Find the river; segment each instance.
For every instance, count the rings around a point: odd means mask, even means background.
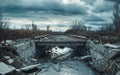
[[[90,68],[82,61],[74,59],[68,59],[66,60],[65,58],[66,57],[68,57],[71,53],[69,54],[66,56],[66,55],[62,57],[64,59],[65,59],[65,60],[60,60],[61,61],[57,60],[58,62],[49,61],[43,62],[42,62],[40,67],[42,68],[42,72],[41,70],[37,75],[96,75],[94,71]],[[61,54],[64,54],[68,52],[72,52],[73,49],[67,47],[63,48],[62,49],[58,47],[56,47],[52,48],[52,50],[53,56],[51,57],[55,57],[55,54],[57,56]],[[61,58],[60,56],[58,59],[62,59]]]

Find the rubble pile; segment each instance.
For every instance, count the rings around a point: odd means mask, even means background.
[[[15,49],[15,47],[14,49],[11,45],[2,43],[0,49],[0,67],[1,65],[0,69],[3,69],[1,70],[0,70],[0,74],[4,74],[3,73],[5,74],[3,75],[8,74],[12,72],[13,75],[13,72],[16,73],[18,72],[15,72],[15,69],[20,68],[23,66],[23,62],[21,61],[19,56],[18,55],[18,54]],[[1,68],[2,67],[4,68]],[[20,73],[19,72],[19,74],[20,74]]]
[[[37,64],[37,60],[33,58],[25,58],[21,57],[16,49],[16,47],[14,47],[10,42],[8,43],[9,42],[4,43],[6,42],[1,42],[0,45],[0,75],[28,75],[33,73],[37,71],[38,71],[42,70],[36,67],[41,64]]]
[[[91,67],[95,70],[99,72],[103,75],[114,75],[119,71],[120,67],[119,68],[120,64],[120,58],[119,60],[120,56],[119,57],[120,53],[120,46],[119,45],[109,44],[110,43],[104,44],[97,41],[96,43],[96,40],[92,40],[94,41],[89,41],[89,45],[92,58],[92,62],[90,62]]]
[[[5,63],[16,67],[17,68],[19,68],[23,65],[17,53],[14,48],[13,48],[9,45],[3,45],[0,49],[0,61]]]

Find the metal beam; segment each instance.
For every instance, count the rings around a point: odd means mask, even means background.
[[[39,46],[85,46],[87,44],[84,42],[36,42],[36,45]]]

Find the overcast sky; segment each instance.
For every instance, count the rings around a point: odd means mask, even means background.
[[[39,26],[41,30],[46,28],[47,25],[50,25],[50,29],[56,31],[64,31],[68,29],[73,23],[74,20],[80,20],[84,22],[86,26],[91,26],[94,28],[95,28],[103,24],[112,22],[111,17],[112,19],[113,4],[114,4],[116,0],[0,0],[0,6],[2,9],[2,10],[4,17],[9,19],[10,24],[14,27],[22,27],[25,25],[31,24],[32,22],[32,21]]]

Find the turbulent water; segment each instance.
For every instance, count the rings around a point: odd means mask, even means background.
[[[43,70],[36,75],[95,75],[93,71],[94,70],[92,70],[83,62],[79,60],[71,59],[67,60],[60,61],[56,63],[54,63],[51,61],[41,63],[41,66],[40,66],[42,69]],[[53,56],[51,57],[56,57],[62,54],[71,53],[73,49],[67,47],[60,49],[62,48],[54,47],[56,48],[52,48],[52,50]],[[62,59],[63,57],[63,59],[69,56],[70,54],[69,55],[65,56],[67,55],[64,55],[60,58]],[[55,54],[57,55],[54,55]]]
[[[60,48],[56,46],[57,47],[53,47],[51,50],[51,58],[53,58],[58,57],[62,55],[64,56],[63,57],[68,57],[63,55],[66,54],[65,55],[69,54],[68,55],[70,56],[72,54],[73,50],[73,49],[67,47],[61,48]]]

